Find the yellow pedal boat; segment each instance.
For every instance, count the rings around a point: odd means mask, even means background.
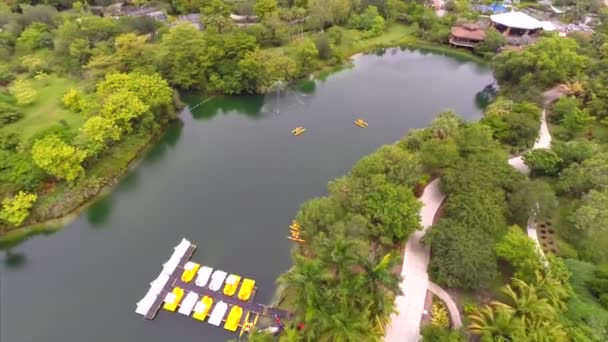
[[[238,299],[243,301],[247,301],[250,297],[253,291],[255,283],[255,280],[245,278],[243,281],[238,294]]]
[[[300,135],[306,131],[306,127],[305,129],[303,126],[299,126],[297,127],[291,131],[292,134],[296,136]]]
[[[241,307],[237,306],[233,306],[230,311],[226,320],[224,327],[227,330],[234,332],[237,330],[243,313],[243,309]]]
[[[189,282],[193,279],[200,267],[200,264],[188,261],[184,267],[184,270],[181,276],[181,280],[184,282]]]
[[[213,300],[212,298],[208,296],[204,296],[199,303],[195,306],[194,311],[193,318],[198,319],[196,320],[204,321],[208,314],[213,304]]]
[[[232,296],[234,295],[242,277],[234,274],[230,274],[226,280],[226,284],[223,291],[224,295],[228,296]]]
[[[184,294],[184,290],[182,288],[176,287],[172,290],[172,292],[167,294],[164,301],[165,301],[163,308],[169,311],[170,311],[174,312],[177,308]]]
[[[355,119],[355,124],[360,127],[362,128],[366,128],[368,127],[368,123],[361,119],[357,119],[356,121]]]

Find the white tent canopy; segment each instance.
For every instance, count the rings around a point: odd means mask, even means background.
[[[522,12],[507,12],[505,13],[491,15],[490,18],[493,22],[508,27],[529,30],[539,29],[543,27],[542,23],[538,20]]]
[[[198,300],[199,296],[194,292],[189,292],[181,304],[179,309],[178,312],[184,315],[190,315],[194,306],[195,306]]]

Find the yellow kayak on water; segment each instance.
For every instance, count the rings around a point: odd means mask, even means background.
[[[163,308],[169,311],[170,311],[174,312],[177,308],[184,294],[184,290],[182,288],[176,287],[172,290],[172,292],[167,294],[164,301],[165,301]]]
[[[227,330],[234,332],[236,331],[238,327],[243,313],[243,309],[241,307],[237,306],[233,306],[230,311],[226,320],[224,327]]]
[[[357,119],[356,121],[355,119],[355,124],[360,127],[362,128],[366,128],[368,127],[368,123],[361,119]]]
[[[226,280],[226,284],[223,291],[224,295],[229,296],[230,296],[234,295],[239,284],[241,279],[241,277],[237,275],[232,274],[231,273]]]
[[[305,128],[303,126],[299,126],[295,128],[291,131],[292,134],[296,134],[299,131]]]
[[[255,283],[255,280],[245,278],[243,281],[240,289],[238,295],[239,300],[246,301],[249,299],[253,291]]]
[[[194,311],[193,318],[198,319],[196,320],[204,321],[208,314],[213,304],[213,300],[212,298],[208,296],[204,296],[199,303],[195,306]]]
[[[181,280],[184,282],[189,282],[193,279],[200,267],[200,264],[188,261],[184,267],[184,270],[181,276]]]

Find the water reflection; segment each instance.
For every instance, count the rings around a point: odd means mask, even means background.
[[[23,230],[18,233],[14,233],[4,236],[0,237],[0,250],[7,250],[7,251],[31,238],[41,235],[50,235],[55,233],[62,228],[59,224],[58,226],[49,226],[39,227],[28,229]]]
[[[4,263],[7,269],[17,269],[22,267],[26,264],[28,260],[27,256],[23,253],[17,253],[10,251],[12,250],[7,250],[5,253]]]
[[[261,116],[261,112],[264,102],[264,97],[256,95],[240,95],[238,96],[221,96],[215,97],[203,105],[198,106],[191,110],[192,117],[196,119],[209,120],[213,118],[220,113],[229,113],[234,112],[245,115],[252,118],[258,118]],[[193,94],[189,94],[184,97],[185,102],[189,103],[193,103],[192,99],[200,99],[199,97]]]
[[[104,226],[108,219],[110,215],[112,207],[112,202],[110,196],[105,196],[93,204],[88,208],[86,212],[86,216],[88,221],[91,226],[96,228]]]
[[[159,140],[155,145],[146,155],[144,159],[145,164],[150,165],[154,164],[162,160],[168,151],[176,146],[182,134],[184,125],[182,121],[178,120],[170,126],[167,129]]]

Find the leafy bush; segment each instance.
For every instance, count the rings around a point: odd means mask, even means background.
[[[315,44],[318,51],[318,55],[320,59],[325,60],[326,60],[332,57],[332,49],[330,43],[330,41],[327,34],[323,33],[322,33],[315,35]]]
[[[24,116],[21,110],[16,107],[9,104],[0,102],[0,127],[17,121]]]
[[[19,136],[15,133],[10,132],[0,131],[0,150],[10,151],[14,151],[20,143]]]
[[[11,198],[5,198],[2,202],[2,209],[0,212],[0,219],[1,219],[15,226],[22,224],[29,215],[29,212],[37,198],[37,195],[25,192],[19,192],[15,197]]]
[[[441,328],[445,328],[449,327],[450,323],[447,310],[443,304],[439,302],[435,302],[432,306],[431,311],[431,325]]]
[[[560,167],[562,160],[554,151],[546,149],[538,149],[527,152],[523,157],[524,163],[529,167],[534,174],[541,175],[547,175],[552,176],[556,175],[560,171]]]
[[[23,79],[18,79],[13,82],[9,88],[9,92],[15,97],[18,105],[26,105],[30,104],[35,101],[36,97],[37,97],[38,93],[33,86],[30,81]]]

